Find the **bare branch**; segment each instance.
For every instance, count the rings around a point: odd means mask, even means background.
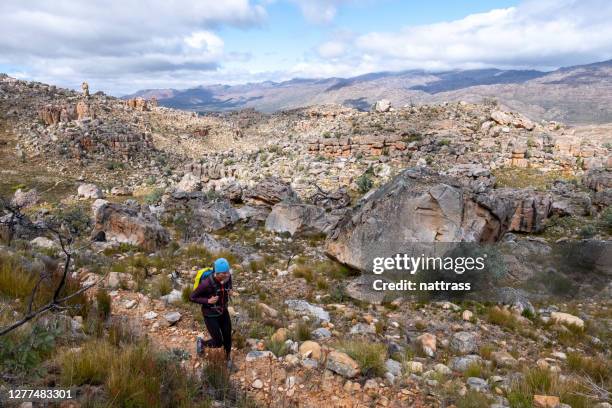
[[[106,277],[106,273],[102,278],[95,282],[82,288],[75,292],[71,294],[64,297],[58,299],[54,299],[50,302],[33,312],[28,313],[20,320],[7,327],[0,329],[0,337],[14,330],[28,322],[38,316],[50,310],[61,307],[61,304],[77,296],[102,282]]]

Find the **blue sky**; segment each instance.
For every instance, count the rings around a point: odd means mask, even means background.
[[[99,89],[117,95],[147,88],[183,88],[215,83],[234,84],[267,80],[280,81],[298,77],[347,77],[371,72],[422,69],[432,71],[494,67],[505,69],[531,68],[549,70],[565,66],[612,59],[612,2],[605,0],[467,0],[461,1],[439,0],[420,1],[406,0],[150,0],[146,2],[132,0],[102,0],[83,2],[77,0],[31,1],[6,0],[0,3],[0,71],[16,77],[76,88],[86,79],[93,90]]]

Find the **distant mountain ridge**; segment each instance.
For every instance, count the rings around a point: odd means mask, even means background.
[[[338,103],[366,111],[377,99],[388,98],[395,106],[463,100],[480,103],[484,98],[494,98],[511,109],[518,110],[535,119],[557,120],[569,123],[612,123],[612,60],[589,64],[566,67],[549,72],[533,70],[504,70],[498,69],[456,70],[432,73],[421,70],[411,70],[396,72],[376,72],[348,78],[294,79],[281,82],[269,81],[236,85],[210,85],[181,90],[175,89],[151,89],[139,91],[123,98],[142,97],[156,97],[162,106],[198,111],[223,111],[250,108],[265,112],[296,108],[315,104]]]

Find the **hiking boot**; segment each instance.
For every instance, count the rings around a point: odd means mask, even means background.
[[[204,351],[205,345],[203,337],[197,336],[196,343],[196,351],[198,355],[202,355]]]

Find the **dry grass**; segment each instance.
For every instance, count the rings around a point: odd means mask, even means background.
[[[531,408],[533,405],[533,395],[537,394],[542,395],[547,395],[558,396],[561,402],[568,404],[574,408],[584,408],[592,406],[593,401],[584,395],[590,391],[582,384],[574,380],[568,379],[561,379],[558,374],[552,372],[546,369],[538,368],[532,368],[524,371],[520,380],[515,381],[507,395],[511,407],[516,408]]]
[[[35,276],[33,273],[25,269],[16,257],[5,254],[0,254],[0,295],[4,296],[11,299],[24,299],[30,295],[36,281]]]
[[[383,376],[385,372],[385,362],[387,354],[387,350],[385,345],[381,343],[376,343],[364,340],[347,340],[339,343],[337,348],[344,352],[356,361],[359,365],[361,369],[361,373],[366,376],[377,377]]]
[[[96,401],[88,401],[93,404],[104,404],[113,407],[136,407],[145,406],[154,408],[161,407],[209,407],[211,402],[202,394],[201,388],[196,379],[187,374],[169,354],[161,353],[144,340],[119,348],[104,340],[99,339],[85,343],[77,350],[69,350],[60,354],[57,359],[60,370],[60,383],[65,387],[88,384],[103,386],[105,396]]]

